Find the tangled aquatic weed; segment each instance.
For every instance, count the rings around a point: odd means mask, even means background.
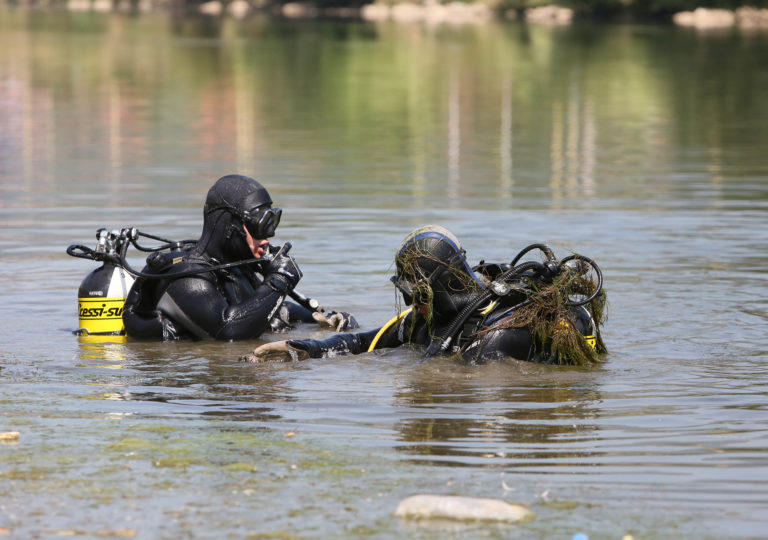
[[[604,322],[606,313],[607,295],[603,289],[586,306],[594,321],[594,336],[587,337],[577,330],[569,315],[572,307],[569,301],[575,296],[586,298],[592,297],[597,291],[597,284],[593,278],[579,273],[563,272],[549,284],[543,286],[527,279],[526,287],[530,292],[528,300],[522,303],[507,316],[491,326],[482,329],[478,334],[483,334],[506,328],[528,328],[533,339],[537,360],[541,362],[562,365],[586,365],[596,362],[607,350],[602,337],[600,329]],[[589,339],[594,339],[592,345]]]

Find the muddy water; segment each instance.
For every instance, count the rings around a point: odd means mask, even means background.
[[[593,538],[756,538],[765,535],[768,461],[766,297],[768,186],[765,35],[700,34],[663,27],[528,28],[511,24],[463,28],[373,25],[354,23],[185,20],[107,15],[4,11],[0,13],[0,321],[0,432],[19,431],[18,441],[0,445],[0,526],[19,539],[57,535],[214,538],[272,534],[287,537],[415,537],[570,538],[579,531]],[[88,343],[75,338],[77,285],[95,265],[63,253],[70,243],[95,244],[95,229],[130,226],[177,239],[199,235],[203,195],[215,178],[234,171],[261,178],[285,213],[276,241],[289,241],[305,275],[298,289],[332,308],[351,310],[367,330],[393,317],[397,306],[389,280],[394,249],[410,230],[425,223],[441,223],[460,236],[471,260],[508,260],[531,242],[546,242],[562,257],[575,250],[599,261],[611,303],[604,335],[611,354],[598,367],[573,369],[514,362],[471,368],[442,357],[420,364],[418,351],[405,349],[294,364],[245,365],[237,359],[260,342]],[[528,504],[537,517],[527,524],[413,523],[391,517],[399,500],[416,493],[457,494]],[[283,337],[327,335],[313,327],[299,327]]]

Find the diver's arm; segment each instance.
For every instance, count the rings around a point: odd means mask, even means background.
[[[401,331],[404,325],[410,325],[410,312],[406,311],[386,324],[382,327],[365,332],[344,334],[336,334],[323,340],[290,340],[286,342],[289,347],[304,351],[312,358],[317,358],[347,354],[359,354],[372,350],[398,347],[404,344]]]
[[[304,360],[308,358],[319,358],[339,355],[356,354],[384,348],[393,348],[404,344],[403,338],[405,325],[412,319],[408,316],[410,309],[386,323],[383,327],[365,332],[344,334],[336,334],[323,340],[295,340],[272,342],[257,347],[251,354],[240,357],[245,361],[255,362]]]
[[[322,327],[330,329],[337,332],[359,328],[359,324],[353,315],[347,312],[325,311],[311,311],[300,305],[285,301],[271,319],[270,324],[272,331],[279,332],[292,329],[295,322],[316,323]]]
[[[274,361],[285,362],[351,354],[359,354],[368,350],[369,345],[375,337],[378,330],[373,330],[368,332],[352,334],[337,334],[323,340],[295,340],[271,342],[259,346],[250,354],[242,356],[241,360],[256,363]]]
[[[313,317],[313,312],[306,308],[293,302],[285,301],[281,307],[280,312],[280,316],[283,321],[289,324],[297,322],[305,322],[310,323],[315,321]]]
[[[270,327],[273,332],[280,332],[292,329],[295,322],[314,322],[311,311],[299,305],[290,302],[284,301],[275,313],[270,320]]]
[[[326,311],[322,310],[312,311],[301,305],[286,301],[282,305],[271,322],[273,330],[283,330],[291,327],[294,322],[314,322],[325,328],[329,328],[337,332],[359,328],[359,325],[355,317],[351,314],[346,312]]]
[[[382,327],[366,332],[351,334],[337,334],[324,340],[291,340],[287,342],[288,346],[307,352],[311,358],[315,358],[340,354],[359,354],[363,352],[387,348],[396,348],[407,342],[418,342],[423,332],[414,332],[408,331],[413,329],[413,310],[409,308],[390,320]],[[417,324],[423,321],[420,317]]]
[[[235,304],[230,304],[214,274],[206,273],[173,281],[166,289],[158,304],[158,308],[167,314],[193,334],[201,338],[208,337],[227,341],[257,338],[268,328],[270,321],[277,311],[288,293],[295,287],[302,275],[294,260],[288,255],[276,254],[264,270],[265,277],[249,299]]]
[[[286,341],[289,347],[308,352],[310,358],[318,358],[331,356],[351,354],[356,355],[367,351],[374,338],[378,333],[379,329],[358,333],[336,334],[328,338],[321,340],[292,340]]]
[[[241,360],[256,363],[274,361],[284,362],[344,355],[355,355],[371,350],[372,344],[377,349],[383,347],[373,343],[381,329],[376,329],[360,333],[336,334],[323,340],[314,340],[310,339],[270,342],[258,347],[250,354],[242,356]]]

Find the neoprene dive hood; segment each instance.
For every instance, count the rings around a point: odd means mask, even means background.
[[[485,287],[466,261],[465,252],[456,236],[442,226],[428,225],[412,231],[403,241],[396,254],[395,261],[397,274],[390,279],[401,292],[406,305],[430,304],[435,315],[439,317],[454,314],[464,306],[469,298]]]
[[[241,175],[227,175],[220,179],[209,189],[204,208],[204,216],[203,231],[196,247],[196,253],[214,258],[221,262],[229,262],[254,257],[247,243],[243,224],[247,229],[254,239],[265,239],[273,237],[283,211],[279,208],[271,208],[272,200],[266,189],[255,179]]]

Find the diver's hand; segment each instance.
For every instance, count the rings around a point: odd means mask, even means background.
[[[296,286],[303,275],[294,259],[289,255],[280,250],[273,257],[264,269],[265,283],[275,290],[284,294],[290,292]]]
[[[353,315],[345,312],[339,312],[331,311],[326,313],[318,312],[314,312],[312,315],[319,325],[328,328],[332,328],[334,331],[339,332],[349,329],[359,328],[359,325]]]
[[[287,362],[305,360],[309,358],[309,353],[303,350],[290,346],[287,341],[278,341],[264,344],[256,348],[251,354],[241,357],[242,361],[255,363],[270,362]]]

